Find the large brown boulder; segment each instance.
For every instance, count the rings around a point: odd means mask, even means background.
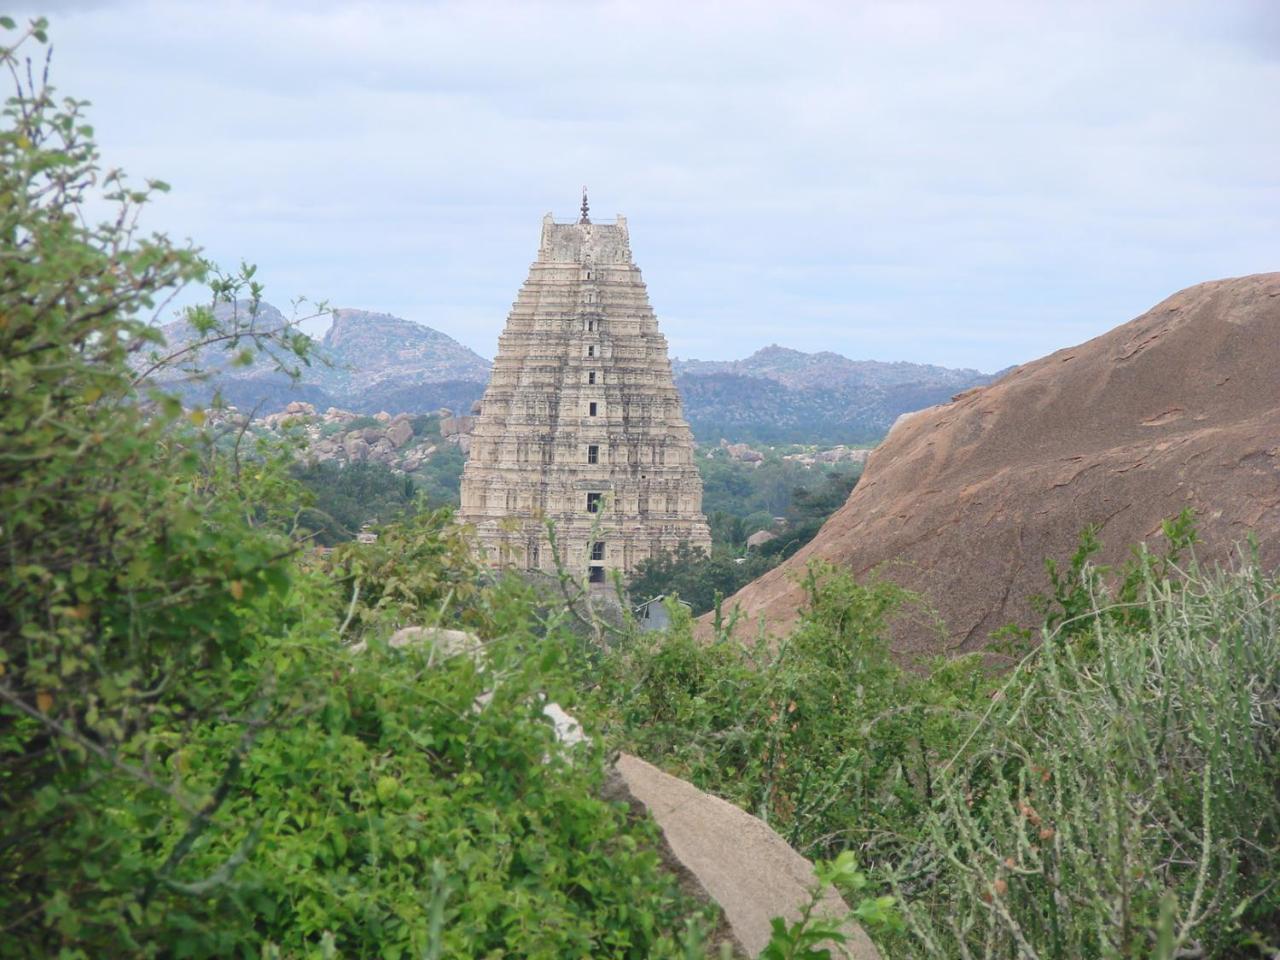
[[[389,425],[386,432],[387,439],[396,448],[404,447],[413,437],[414,433],[412,424],[407,420],[396,420]]]
[[[344,450],[348,459],[353,462],[358,462],[366,460],[370,452],[370,446],[363,438],[357,435],[349,435],[344,443]]]
[[[700,899],[713,901],[721,907],[725,926],[714,939],[731,943],[737,956],[757,957],[770,940],[772,917],[798,920],[814,884],[813,866],[764,822],[720,798],[714,797],[634,756],[620,754],[604,790],[607,798],[627,801],[638,815],[650,815],[661,832],[665,864],[677,874],[687,892]],[[880,960],[877,950],[857,924],[850,919],[843,928],[849,939],[845,947],[851,960]],[[816,913],[829,918],[848,917],[848,906],[831,886],[824,887]]]
[[[894,648],[901,654],[971,651],[985,646],[992,631],[1009,622],[1036,624],[1028,596],[1048,589],[1044,558],[1067,559],[1087,523],[1100,525],[1105,561],[1119,561],[1138,540],[1158,546],[1161,521],[1190,506],[1197,511],[1201,559],[1226,560],[1251,531],[1259,537],[1264,564],[1280,565],[1280,273],[1204,283],[1176,294],[1136,319],[1088,342],[1021,366],[990,386],[973,389],[940,406],[902,417],[870,457],[864,475],[848,500],[804,550],[729,598],[724,609],[739,605],[752,634],[760,617],[777,633],[795,621],[803,596],[795,578],[813,558],[827,559],[863,576],[877,572],[923,595],[942,623],[920,616],[900,625]]]

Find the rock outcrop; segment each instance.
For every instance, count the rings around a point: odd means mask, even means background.
[[[634,756],[621,754],[604,789],[610,799],[627,801],[637,813],[647,813],[656,823],[662,835],[666,865],[676,873],[689,894],[718,903],[723,913],[728,937],[739,956],[757,957],[770,940],[772,917],[799,918],[814,882],[812,864],[762,821],[727,802],[706,793]],[[852,960],[878,960],[878,952],[862,930],[850,920],[845,932],[851,937],[846,947]],[[832,918],[848,916],[848,906],[830,885],[823,892],[817,913]]]
[[[299,460],[307,464],[333,462],[343,465],[353,463],[378,463],[401,473],[414,473],[448,444],[456,446],[465,455],[474,418],[452,418],[447,408],[434,415],[389,414],[384,411],[369,417],[331,407],[320,415],[312,403],[291,400],[282,411],[249,421],[246,428],[252,432],[279,436],[287,434],[300,440]],[[210,422],[227,424],[235,428],[245,427],[245,415],[234,407],[212,411]],[[452,424],[447,435],[442,430],[444,423]]]
[[[758,464],[764,460],[763,454],[744,443],[731,443],[722,438],[720,442],[720,447],[725,450],[729,457],[740,462]]]
[[[367,405],[381,402],[385,406],[393,406],[378,399],[391,391],[422,384],[464,381],[483,383],[489,374],[490,363],[449,336],[424,325],[380,312],[341,308],[332,311],[332,322],[319,344],[323,355],[335,360],[335,368],[316,372],[326,377],[331,390],[348,392],[365,400]]]
[[[827,559],[863,576],[877,572],[921,594],[940,616],[942,628],[925,615],[900,624],[894,647],[902,655],[982,649],[992,632],[1008,622],[1035,625],[1028,597],[1047,588],[1044,558],[1069,558],[1085,525],[1100,525],[1104,561],[1117,562],[1140,540],[1158,547],[1161,521],[1191,506],[1198,515],[1201,560],[1226,560],[1251,531],[1259,537],[1264,564],[1280,564],[1280,273],[1204,283],[1176,294],[1136,319],[1092,340],[1019,367],[992,385],[960,393],[952,402],[902,417],[868,461],[863,477],[849,499],[806,548],[726,601],[725,609],[739,605],[749,632],[761,617],[775,633],[794,622],[803,595],[794,578],[812,559]]]

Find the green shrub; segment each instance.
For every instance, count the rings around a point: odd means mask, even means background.
[[[353,618],[354,636],[367,638],[368,649],[358,652],[333,640],[333,621],[325,618],[284,643],[261,646],[240,669],[247,691],[268,672],[288,691],[288,712],[258,735],[212,832],[188,856],[176,881],[197,883],[244,850],[243,861],[223,901],[224,921],[177,933],[158,917],[155,936],[196,955],[222,955],[249,944],[272,943],[288,956],[302,956],[330,943],[341,956],[559,956],[641,957],[678,955],[674,935],[694,910],[659,866],[652,835],[630,828],[624,811],[598,799],[605,764],[599,749],[583,746],[572,757],[559,748],[542,710],[546,693],[566,692],[556,673],[557,641],[534,632],[517,589],[509,586],[487,595],[470,616],[499,630],[476,661],[466,654],[445,658],[428,646],[388,650],[379,627],[410,609],[387,606],[385,584],[370,595],[367,616]],[[198,727],[182,755],[188,780],[212,782],[243,734],[235,725],[217,722]],[[401,598],[421,618],[424,602],[438,604],[445,597],[421,584],[416,599]],[[418,534],[424,550],[435,550],[439,532],[423,528]]]
[[[805,465],[780,458],[784,450],[770,449],[764,463],[752,464],[730,459],[722,448],[699,448],[696,460],[704,485],[703,508],[711,523],[715,546],[740,551],[745,548],[745,539],[757,530],[773,528],[775,517],[784,516],[794,527],[805,527],[816,521],[820,524],[846,501],[861,473],[861,466],[845,463]]]
[[[428,502],[432,507],[458,506],[460,498],[460,481],[466,458],[457,444],[441,443],[431,457],[424,461],[414,476]]]
[[[816,535],[827,518],[846,501],[860,474],[860,467],[845,464],[805,466],[780,459],[774,450],[763,468],[728,460],[723,450],[714,448],[715,458],[697,457],[707,493],[704,500],[713,542],[710,554],[681,545],[677,550],[642,561],[633,572],[628,586],[634,598],[645,599],[660,595],[674,595],[690,604],[696,616],[712,610],[720,598],[728,597],[795,553]],[[746,538],[763,529],[778,534],[774,540],[748,550]],[[777,524],[775,507],[785,510],[785,525]]]
[[[1206,573],[1192,565],[1184,575],[1153,559],[1137,564],[1119,587],[1128,599],[1118,604],[1086,570],[1083,580],[1100,590],[1077,617],[1090,625],[1090,634],[1063,641],[1064,620],[1045,632],[1044,643],[1008,680],[985,721],[969,734],[973,748],[939,773],[936,805],[925,821],[926,839],[897,889],[909,900],[908,918],[920,956],[1120,957],[1229,956],[1249,937],[1277,940],[1280,891],[1280,583],[1249,565],[1229,573]]]
[[[732,639],[695,640],[687,616],[678,616],[670,633],[626,638],[595,658],[576,658],[594,713],[618,743],[762,817],[807,855],[822,858],[853,850],[873,883],[891,887],[905,908],[909,931],[873,930],[888,955],[935,957],[1244,957],[1280,940],[1280,581],[1249,566],[1225,575],[1180,568],[1197,538],[1189,515],[1165,524],[1167,551],[1157,556],[1140,547],[1116,570],[1090,565],[1098,540],[1089,530],[1067,568],[1050,567],[1052,592],[1040,601],[1046,624],[1039,646],[1024,645],[1020,667],[1005,677],[989,677],[973,657],[900,667],[887,655],[886,625],[907,597],[887,584],[860,585],[840,570],[815,565],[805,579],[807,606],[791,634],[746,646]]]
[[[605,759],[598,748],[563,752],[542,715],[543,696],[567,698],[561,633],[516,585],[483,579],[445,514],[424,514],[383,531],[377,544],[341,547],[325,560],[311,554],[296,521],[307,497],[289,474],[290,454],[267,442],[227,446],[199,428],[205,416],[146,386],[145,373],[199,352],[165,347],[146,318],[153,305],[210,271],[194,254],[130,226],[149,193],[101,171],[80,103],[55,104],[48,89],[18,89],[0,141],[0,484],[0,954],[19,957],[672,956],[681,951],[675,935],[700,915],[659,867],[651,834],[596,797]],[[247,315],[226,321],[207,308],[188,315],[200,343],[305,356],[305,341],[286,330],[264,335],[252,326],[260,290],[249,266],[233,279],[213,274],[216,299],[249,298]],[[426,648],[387,650],[390,631],[407,623],[468,627],[483,638],[483,654],[444,659]],[[105,181],[113,215],[96,227],[94,184]]]
[[[892,859],[914,836],[931,794],[932,767],[948,754],[986,682],[975,657],[936,663],[923,675],[901,669],[888,656],[887,623],[908,597],[890,583],[859,584],[847,573],[825,565],[813,565],[806,578],[808,601],[795,632],[782,640],[745,645],[725,636],[708,643],[695,639],[687,615],[678,615],[670,632],[641,634],[621,642],[603,655],[575,657],[583,685],[592,691],[590,711],[619,744],[762,817],[806,855],[823,859],[852,848],[872,868]]]
[[[675,552],[658,555],[639,562],[629,581],[628,589],[632,597],[639,602],[661,595],[676,596],[690,604],[694,614],[699,615],[711,610],[721,598],[732,594],[768,569],[767,565],[754,556],[739,562],[738,558],[719,552],[710,555],[699,549],[690,548],[686,543],[681,543]]]
[[[418,510],[419,487],[409,476],[395,473],[384,464],[355,462],[343,465],[332,461],[324,461],[308,465],[294,465],[291,474],[313,497],[313,505],[302,514],[301,523],[315,533],[316,542],[328,546],[353,539],[366,524],[388,523],[402,518]]]
[[[440,418],[433,414],[420,414],[412,417],[410,421],[414,437],[421,439],[441,439]]]

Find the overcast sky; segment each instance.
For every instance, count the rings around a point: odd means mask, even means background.
[[[1177,289],[1203,280],[1280,269],[1280,1],[1268,0],[827,2],[628,2],[166,3],[53,3],[19,13],[48,12],[59,91],[89,99],[106,163],[171,182],[174,191],[151,211],[150,226],[196,242],[219,262],[256,261],[272,302],[282,305],[298,294],[395,314],[439,328],[489,357],[537,246],[541,215],[575,218],[581,184],[589,184],[593,216],[628,215],[633,247],[674,356],[731,359],[771,343],[862,358],[929,362],[991,371],[1092,337],[1134,316]]]

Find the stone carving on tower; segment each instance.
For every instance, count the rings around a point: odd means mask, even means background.
[[[638,267],[633,263],[626,220],[620,215],[614,223],[591,223],[584,188],[581,220],[565,224],[544,216],[538,255],[507,319],[473,433],[461,484],[460,520],[471,526],[490,566],[550,572],[556,570],[545,523],[553,520],[562,564],[569,572],[602,583],[610,569],[630,573],[640,561],[683,544],[710,550],[710,533],[701,509],[702,488],[688,422],[684,421],[666,346]]]

